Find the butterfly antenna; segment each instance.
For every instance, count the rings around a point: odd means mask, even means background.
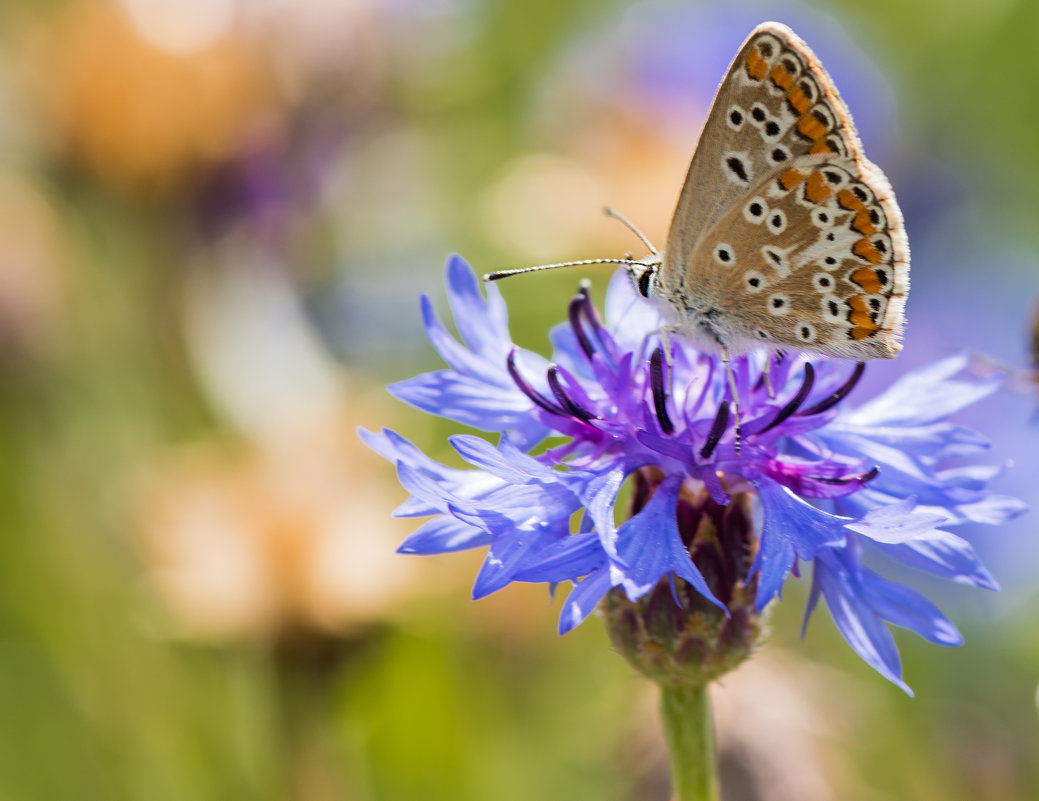
[[[504,278],[527,273],[572,266],[580,266],[606,264],[639,265],[647,266],[643,262],[629,258],[622,259],[606,258],[597,258],[549,264],[502,270],[486,274],[482,277],[485,282],[495,281]]]
[[[604,213],[608,216],[618,220],[637,236],[640,240],[654,256],[658,255],[658,251],[641,231],[623,215],[611,207],[604,207]]]

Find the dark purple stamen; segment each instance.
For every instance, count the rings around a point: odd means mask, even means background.
[[[719,405],[716,417],[709,432],[705,445],[701,449],[699,453],[701,458],[706,459],[710,457],[727,427],[730,415],[730,410],[727,402],[722,402]]]
[[[568,312],[569,321],[580,346],[586,357],[591,360],[595,350],[588,336],[581,318],[581,314],[584,306],[590,304],[589,297],[582,286],[582,291],[572,299],[569,305]]]
[[[565,417],[568,416],[565,411],[542,396],[520,375],[515,363],[515,350],[511,350],[507,360],[507,368],[512,378],[520,390],[534,403],[541,408],[549,413]]]
[[[865,473],[853,474],[853,475],[837,477],[812,477],[812,480],[831,485],[840,485],[858,482],[864,484],[868,483],[874,479],[879,473],[879,467],[875,466]]]
[[[597,418],[597,415],[585,409],[574,401],[567,393],[560,380],[558,374],[559,366],[553,365],[548,369],[547,377],[549,385],[556,399],[570,415],[586,422]]]
[[[804,370],[804,378],[801,387],[793,398],[785,405],[771,422],[760,433],[766,432],[779,425],[794,414],[810,393],[814,382],[814,368],[811,363],[806,363]]]
[[[650,377],[655,409],[658,421],[664,433],[669,435],[673,433],[675,429],[674,425],[669,416],[666,407],[667,395],[664,384],[663,353],[662,348],[657,348],[650,357]]]
[[[865,367],[865,362],[858,362],[852,374],[846,382],[829,396],[815,405],[801,412],[800,416],[808,416],[818,414],[827,411],[838,403],[852,391],[864,373]]]

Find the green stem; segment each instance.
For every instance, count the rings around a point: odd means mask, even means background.
[[[714,737],[710,704],[706,685],[695,686],[661,685],[661,713],[670,756],[674,801],[719,801],[720,797],[714,743]]]

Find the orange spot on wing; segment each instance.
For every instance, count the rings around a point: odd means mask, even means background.
[[[790,104],[798,114],[804,115],[811,107],[812,103],[799,86],[793,86],[788,91],[786,96]]]
[[[752,48],[748,53],[746,61],[746,70],[749,77],[755,81],[759,81],[763,79],[767,73],[768,69],[767,63],[760,54],[757,48]]]
[[[852,252],[856,255],[867,260],[872,264],[878,264],[883,261],[883,257],[880,252],[869,239],[864,238],[857,241],[852,248]]]
[[[837,194],[837,199],[840,206],[847,210],[859,211],[865,209],[863,202],[849,189],[843,189]]]
[[[804,114],[798,121],[796,125],[799,132],[808,139],[815,140],[821,139],[826,134],[827,130],[824,124],[811,114]]]
[[[806,181],[804,193],[805,198],[811,202],[816,204],[821,203],[829,197],[832,191],[821,172],[817,171],[811,174]]]
[[[770,76],[772,82],[784,90],[789,89],[793,82],[794,78],[792,74],[781,64],[777,64],[771,71]]]
[[[851,337],[856,340],[861,340],[867,338],[876,332],[876,328],[870,329],[859,327],[851,328]]]
[[[788,190],[799,184],[805,179],[805,175],[798,170],[793,168],[787,170],[780,175],[778,180],[784,190]]]
[[[820,139],[812,145],[809,151],[810,154],[817,154],[834,152],[825,139]]]
[[[865,300],[861,295],[854,295],[844,302],[855,311],[864,312],[864,313],[868,312]]]
[[[871,220],[868,212],[864,208],[856,213],[852,222],[851,227],[862,235],[868,237],[877,231]]]
[[[850,280],[859,286],[866,292],[870,294],[876,294],[882,289],[882,285],[875,271],[868,267],[860,267],[850,276]]]
[[[876,330],[877,326],[866,312],[854,311],[849,316],[849,320],[855,327],[870,330]]]

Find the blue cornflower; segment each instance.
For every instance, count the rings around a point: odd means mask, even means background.
[[[654,306],[636,294],[622,270],[608,286],[602,320],[583,287],[569,304],[568,321],[552,331],[552,362],[512,344],[504,302],[494,285],[483,295],[474,272],[457,256],[447,263],[445,282],[461,343],[444,328],[423,296],[422,311],[428,336],[449,367],[394,384],[390,393],[424,411],[500,436],[496,445],[474,435],[455,435],[449,442],[473,470],[440,465],[393,431],[361,432],[368,445],[396,464],[399,478],[411,496],[395,513],[400,516],[433,516],[401,545],[402,553],[431,554],[487,546],[487,555],[475,582],[474,597],[483,597],[516,581],[574,584],[562,607],[560,633],[577,626],[607,597],[606,612],[621,624],[613,641],[637,647],[647,624],[628,624],[618,602],[650,604],[652,615],[716,608],[715,639],[745,638],[748,652],[762,626],[755,620],[804,561],[812,563],[812,586],[805,622],[821,596],[845,639],[872,667],[906,690],[896,647],[885,621],[910,629],[936,644],[960,645],[958,630],[931,602],[907,586],[887,580],[864,565],[871,550],[915,568],[979,587],[998,588],[966,540],[944,529],[969,521],[999,524],[1023,510],[1021,503],[986,489],[998,469],[975,463],[986,442],[979,434],[946,421],[947,416],[994,391],[999,380],[959,377],[966,360],[954,356],[906,376],[867,404],[851,408],[845,400],[865,371],[863,364],[754,353],[732,359],[740,407],[740,433],[737,447],[729,384],[718,359],[673,336],[665,359],[659,336],[662,322]],[[618,496],[628,477],[634,477],[630,511],[614,523]]]

